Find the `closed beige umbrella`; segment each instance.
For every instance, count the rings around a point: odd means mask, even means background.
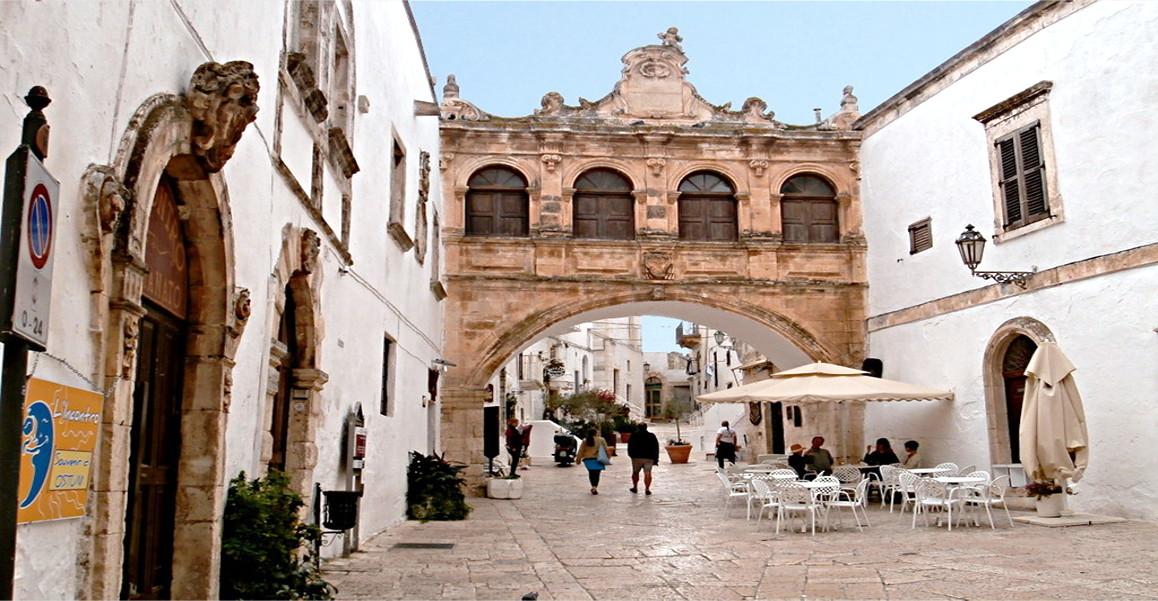
[[[1066,477],[1076,482],[1081,479],[1088,464],[1088,437],[1082,402],[1073,377],[1074,366],[1055,343],[1046,342],[1039,346],[1030,360],[1026,370],[1027,379],[1020,424],[1020,458],[1027,476],[1034,481],[1055,481],[1061,483]]]

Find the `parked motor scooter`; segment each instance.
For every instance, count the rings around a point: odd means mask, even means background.
[[[559,467],[566,467],[572,465],[575,460],[577,449],[577,442],[573,435],[564,433],[554,435],[555,449],[553,456],[555,461]]]

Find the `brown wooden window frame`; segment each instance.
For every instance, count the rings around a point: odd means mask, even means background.
[[[733,242],[739,240],[738,207],[734,185],[722,174],[708,170],[701,170],[689,174],[682,179],[678,188],[680,195],[678,199],[678,219],[679,239],[686,240]],[[694,182],[695,178],[709,176],[720,180],[706,189],[701,185]],[[695,232],[696,228],[700,228],[702,232]]]
[[[572,224],[573,237],[583,239],[630,240],[635,238],[635,202],[631,193],[633,184],[625,175],[615,170],[606,168],[596,168],[583,172],[575,181],[575,190],[572,201]],[[621,184],[621,186],[603,185],[608,183]]]
[[[836,198],[836,188],[828,178],[815,173],[797,173],[786,179],[780,188],[781,198],[781,230],[784,242],[790,244],[834,244],[840,242],[840,230],[839,207]],[[796,182],[808,178],[812,178],[822,182],[827,189],[823,194],[818,192],[789,192],[785,191]],[[794,213],[789,207],[801,207],[799,223],[795,217],[788,217]],[[819,208],[827,214],[823,217],[831,216],[831,220],[819,219],[814,210]],[[790,233],[796,231],[804,231],[802,238]],[[831,235],[820,233],[831,230]]]
[[[916,254],[925,250],[930,250],[933,246],[933,241],[931,227],[931,218],[925,218],[908,226],[908,230],[910,245],[909,255]]]
[[[475,170],[468,181],[468,189],[464,205],[464,234],[468,236],[489,237],[526,237],[530,236],[529,225],[529,196],[527,190],[526,178],[516,170],[506,166],[492,165]],[[507,173],[520,182],[522,186],[504,185],[492,185],[480,180],[490,171]],[[490,229],[475,226],[475,217],[483,217],[491,219]],[[490,208],[484,211],[475,206],[484,196],[489,196]],[[510,231],[504,232],[503,227],[504,223]]]

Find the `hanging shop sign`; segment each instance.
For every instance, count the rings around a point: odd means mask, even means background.
[[[21,433],[20,474],[17,517],[18,523],[64,519],[84,516],[94,457],[94,451],[100,428],[103,397],[98,393],[33,378],[28,381],[23,411],[24,416]]]

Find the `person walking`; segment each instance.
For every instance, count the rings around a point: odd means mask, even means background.
[[[632,486],[629,490],[633,493],[638,493],[638,484],[641,470],[644,474],[645,495],[651,495],[652,473],[652,467],[659,462],[659,443],[655,434],[648,431],[647,424],[639,424],[637,432],[633,434],[627,444],[627,452],[632,464]]]
[[[601,436],[597,435],[597,430],[588,430],[586,437],[580,445],[576,457],[576,462],[582,462],[588,471],[588,476],[592,494],[597,496],[601,473],[605,468],[605,463],[601,461],[600,452],[605,460],[609,462],[606,440]]]
[[[519,420],[511,417],[508,421],[508,426],[505,433],[505,445],[510,457],[510,462],[509,475],[513,476],[517,475],[518,464],[523,452],[523,433],[519,428]]]
[[[721,425],[723,426],[718,430],[716,440],[716,458],[718,462],[719,469],[723,469],[725,460],[730,461],[734,466],[736,462],[737,436],[736,431],[730,428],[728,420],[724,420]]]

